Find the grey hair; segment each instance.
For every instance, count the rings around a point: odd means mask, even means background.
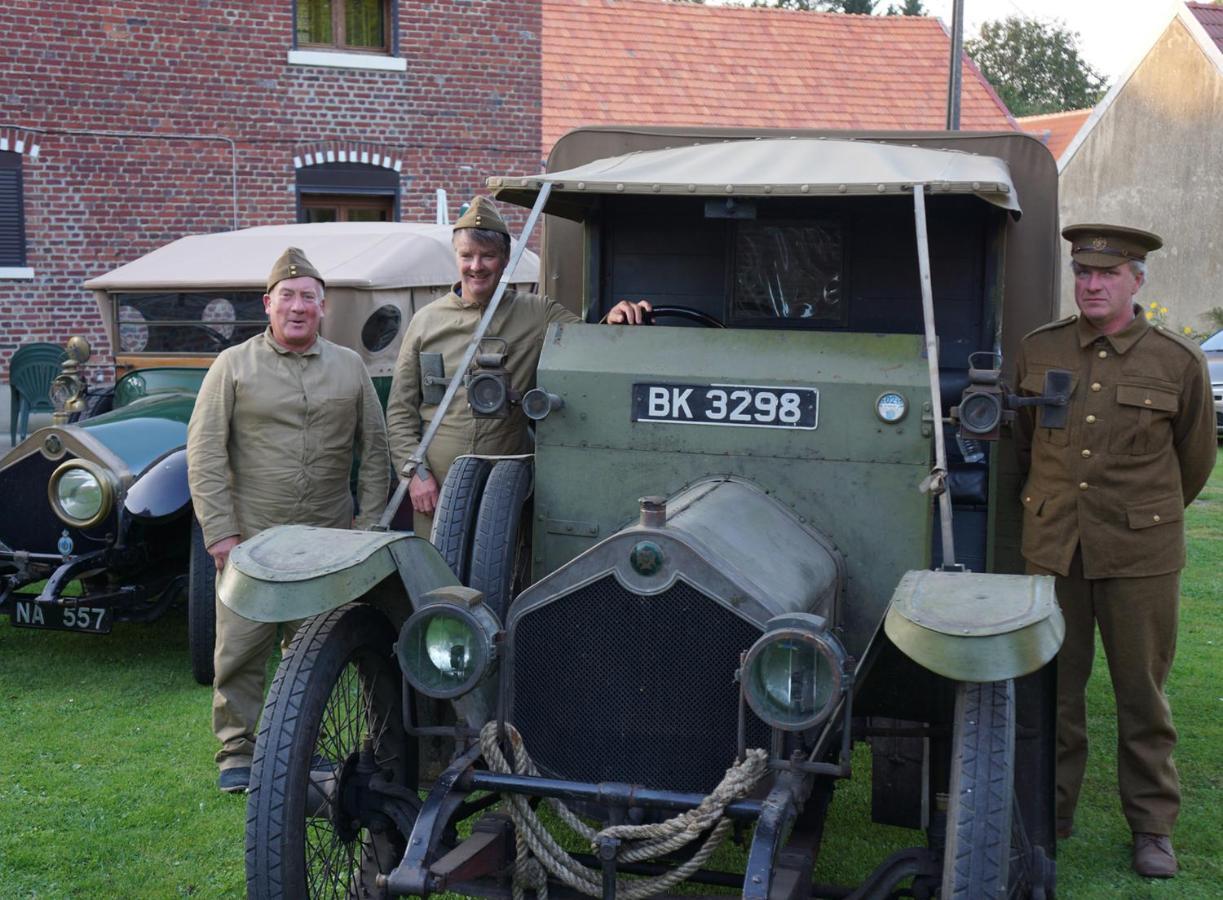
[[[1134,276],[1145,278],[1147,270],[1147,265],[1145,260],[1128,260],[1127,262]],[[1071,260],[1071,268],[1075,275],[1080,275],[1084,268],[1089,268],[1074,260]]]
[[[492,229],[466,228],[464,229],[456,229],[452,236],[452,246],[456,245],[457,237],[460,230],[468,233],[479,246],[498,246],[508,259],[510,253],[511,243],[508,235]]]

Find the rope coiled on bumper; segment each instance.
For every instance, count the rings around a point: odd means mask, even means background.
[[[546,803],[572,829],[590,842],[596,853],[603,838],[615,838],[621,842],[616,861],[627,863],[651,859],[671,853],[710,831],[702,846],[690,859],[662,876],[618,881],[617,896],[629,900],[640,900],[666,891],[703,866],[728,834],[732,822],[722,814],[727,804],[747,794],[767,772],[768,754],[762,749],[747,750],[745,759],[729,768],[719,785],[695,808],[658,823],[639,825],[617,825],[595,831],[557,799],[546,799]],[[602,897],[602,872],[579,863],[551,836],[524,794],[509,794],[509,809],[515,826],[517,858],[513,878],[513,899],[522,900],[528,887],[535,890],[539,900],[547,900],[548,872],[578,892],[597,897]],[[498,724],[494,721],[484,725],[480,737],[481,751],[490,770],[502,774],[539,775],[518,731],[509,723],[504,724],[514,758],[511,766],[498,743]]]

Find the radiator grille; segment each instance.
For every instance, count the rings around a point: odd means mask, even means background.
[[[734,760],[737,736],[738,687],[733,678],[739,657],[759,636],[761,631],[692,587],[680,582],[659,596],[644,597],[631,593],[610,576],[522,615],[513,626],[513,719],[538,767],[545,775],[589,782],[621,781],[658,789],[704,792],[714,787]],[[768,727],[748,712],[748,747],[768,747]]]
[[[66,526],[53,512],[47,493],[50,476],[65,460],[73,458],[69,455],[59,460],[49,460],[35,452],[0,472],[0,540],[11,549],[36,553],[56,554],[58,538],[66,529],[79,552],[103,545],[97,540],[113,529],[113,514],[101,523],[85,532]],[[87,535],[94,540],[83,540],[83,535]]]

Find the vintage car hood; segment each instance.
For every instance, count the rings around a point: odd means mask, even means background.
[[[152,463],[170,451],[186,445],[187,423],[194,405],[195,393],[186,391],[161,394],[140,398],[117,409],[72,425],[57,427],[66,432],[77,430],[84,432],[88,438],[103,445],[124,463],[132,476],[139,475]]]

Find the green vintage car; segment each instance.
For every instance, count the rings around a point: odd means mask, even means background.
[[[542,282],[581,311],[586,323],[551,326],[525,410],[536,425],[531,459],[463,457],[447,475],[432,535],[277,527],[237,547],[218,587],[222,603],[257,621],[307,618],[276,675],[261,722],[246,820],[248,893],[255,898],[548,894],[635,898],[676,892],[684,881],[733,889],[750,898],[1051,896],[1054,886],[1052,665],[1064,629],[1050,578],[1021,575],[1019,478],[1006,424],[1016,402],[1002,367],[1025,332],[1054,317],[1058,280],[1056,169],[1042,145],[1020,134],[885,134],[605,128],[580,130],[559,141],[544,175],[489,180],[498,198],[546,217]],[[869,776],[872,821],[909,828],[913,845],[884,859],[856,886],[822,884],[819,852],[838,784]],[[646,297],[655,303],[655,327],[596,326],[616,301]],[[446,407],[464,375],[485,375],[478,332],[441,405]],[[1057,384],[1036,386],[1050,428],[1065,408]],[[744,845],[733,868],[709,862],[723,839]],[[872,750],[868,773],[851,750],[861,741]],[[496,416],[498,393],[489,390],[481,412]],[[440,742],[450,749],[441,768],[430,768]]]
[[[75,338],[69,369],[51,391],[60,413],[53,425],[38,430],[0,459],[0,610],[18,627],[63,629],[93,635],[109,633],[115,621],[147,621],[157,618],[186,594],[191,671],[201,684],[213,681],[214,571],[193,516],[186,475],[186,428],[203,375],[215,354],[262,331],[267,326],[262,300],[270,264],[289,246],[302,247],[328,280],[322,335],[361,353],[384,399],[404,329],[414,311],[447,291],[456,274],[448,225],[402,223],[329,223],[258,227],[233,232],[185,237],[84,284],[93,291],[114,352],[116,380],[112,389],[99,389],[87,375],[88,345]],[[537,257],[531,252],[518,277],[532,285],[537,277]],[[21,589],[45,579],[41,592],[27,593]]]

